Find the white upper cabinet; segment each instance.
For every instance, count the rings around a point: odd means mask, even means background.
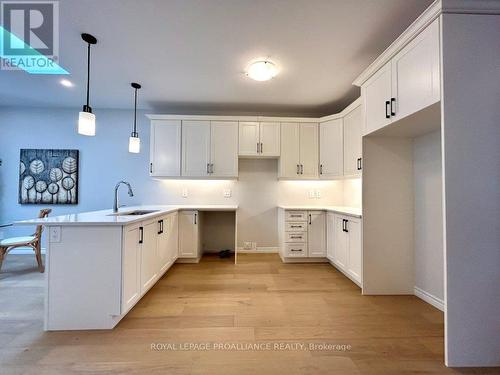
[[[344,176],[355,176],[361,174],[362,164],[362,109],[360,105],[344,116],[343,124],[344,128]]]
[[[311,179],[318,178],[319,168],[319,152],[318,123],[300,123],[300,177],[306,179]]]
[[[362,94],[364,105],[364,116],[365,120],[364,135],[372,132],[387,125],[391,122],[390,111],[391,85],[391,62],[389,62],[369,79],[362,87]]]
[[[363,134],[368,134],[398,120],[414,113],[440,100],[440,42],[439,19],[436,19],[397,53],[389,61],[362,84],[361,89],[364,106],[364,127]]]
[[[211,154],[210,137],[210,121],[182,121],[182,176],[197,177],[208,176],[210,169],[210,158]]]
[[[279,165],[279,177],[286,178],[299,178],[300,168],[300,155],[299,151],[300,147],[299,123],[281,123],[281,153]]]
[[[239,122],[239,156],[258,156],[260,148],[259,122]]]
[[[244,157],[280,157],[280,122],[243,122],[239,122],[239,156]]]
[[[280,123],[276,122],[260,122],[260,155],[266,157],[280,157]]]
[[[181,175],[181,120],[151,120],[150,163],[150,176],[170,176],[175,177]]]
[[[392,122],[418,111],[440,100],[440,73],[439,40],[439,21],[435,20],[392,59],[392,106],[393,114],[391,114]]]
[[[343,145],[343,120],[340,118],[321,123],[319,126],[320,130],[319,138],[320,142],[320,166],[319,174],[321,179],[335,178],[343,175],[343,154],[344,150]]]
[[[223,177],[238,177],[238,122],[232,121],[211,121],[211,156],[209,168],[209,172],[210,176]]]
[[[279,178],[304,179],[313,179],[318,178],[319,162],[318,127],[318,123],[281,123],[281,150]]]

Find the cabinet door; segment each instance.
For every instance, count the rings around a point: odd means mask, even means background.
[[[305,179],[318,178],[319,168],[319,158],[318,123],[300,123],[300,161],[301,169],[300,177]]]
[[[392,59],[392,96],[395,100],[392,107],[396,114],[391,118],[394,121],[416,112],[440,100],[440,72],[439,51],[440,47],[439,36],[439,20],[437,19],[425,29]]]
[[[150,176],[180,176],[181,170],[181,120],[151,120],[150,147]]]
[[[260,155],[267,157],[280,157],[280,123],[276,122],[261,122],[260,125]]]
[[[334,262],[336,266],[343,270],[347,270],[348,254],[348,237],[346,233],[343,229],[344,225],[343,221],[345,218],[339,215],[335,215],[335,235],[334,242],[335,240],[334,255]]]
[[[140,298],[141,294],[141,271],[140,267],[141,263],[141,250],[139,225],[132,225],[130,226],[125,226],[123,230],[122,264],[122,303],[121,310],[122,314],[126,313]]]
[[[199,177],[208,176],[208,171],[210,160],[210,153],[211,149],[210,144],[210,121],[182,121],[182,176],[188,176]]]
[[[154,283],[158,275],[158,263],[157,244],[158,228],[157,221],[156,220],[145,223],[142,228],[141,261],[141,295],[145,293]]]
[[[351,277],[352,277],[361,284],[362,264],[362,256],[361,233],[361,219],[349,218],[346,226],[347,230],[349,250],[347,271]]]
[[[216,177],[238,177],[238,122],[228,121],[211,121],[211,164],[210,175]]]
[[[178,223],[178,213],[176,212],[169,215],[170,218],[169,223],[168,234],[167,232],[168,240],[168,246],[171,263],[173,263],[177,260],[179,253],[179,239],[178,234],[179,230]]]
[[[349,176],[361,174],[362,160],[362,133],[361,135],[362,118],[361,105],[347,114],[344,118],[344,175]]]
[[[238,154],[241,156],[257,156],[259,148],[259,122],[239,122],[239,150]]]
[[[391,91],[391,62],[389,62],[373,75],[362,87],[362,95],[364,103],[364,130],[363,134],[367,134],[372,132],[387,125],[391,122],[390,113],[390,106],[385,106],[388,101],[390,105]]]
[[[326,216],[325,212],[317,211],[311,211],[307,214],[309,215],[308,228],[308,257],[326,257]]]
[[[327,241],[327,258],[333,262],[334,261],[334,257],[335,235],[335,215],[332,213],[327,213],[327,220],[326,227],[327,235],[326,233]]]
[[[335,119],[320,124],[320,137],[319,135],[320,143],[320,177],[325,179],[335,177],[343,176],[343,151],[344,153],[343,144],[343,119]]]
[[[166,216],[159,219],[157,224],[158,228],[157,245],[158,261],[159,271],[160,275],[164,273],[168,268],[171,264],[172,260],[170,254],[169,232],[170,222],[170,216]]]
[[[299,178],[299,163],[300,165],[299,156],[300,143],[299,124],[297,123],[281,123],[281,153],[280,160],[279,177],[288,178]]]
[[[198,244],[199,233],[198,228],[198,211],[181,211],[179,214],[179,257],[188,258],[197,258],[199,253]]]

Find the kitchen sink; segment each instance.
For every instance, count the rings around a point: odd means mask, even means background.
[[[138,216],[157,212],[160,210],[134,210],[136,211],[123,212],[119,212],[108,215],[109,216]]]

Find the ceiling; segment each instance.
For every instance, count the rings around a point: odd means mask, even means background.
[[[144,85],[139,94],[139,107],[156,113],[245,114],[318,116],[338,112],[359,96],[359,89],[351,85],[353,81],[433,0],[141,0],[60,0],[60,64],[71,73],[67,78],[76,85],[67,89],[58,83],[62,76],[31,75],[23,71],[0,71],[0,106],[70,107],[79,108],[84,104],[86,76],[86,46],[79,36],[83,32],[94,34],[99,41],[92,51],[91,104],[92,108],[132,108],[134,94],[129,82],[135,81]],[[257,57],[270,57],[282,69],[277,77],[267,82],[252,81],[243,74],[248,62]]]

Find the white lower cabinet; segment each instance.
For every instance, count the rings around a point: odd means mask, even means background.
[[[141,232],[140,228],[141,224],[137,223],[129,226],[124,227],[123,232],[122,261],[122,285],[121,308],[121,312],[124,313],[130,309],[141,297],[141,271],[140,267],[141,263],[141,245],[140,240]]]
[[[309,216],[308,227],[308,253],[309,257],[326,257],[326,213],[323,211],[309,211],[308,216]]]
[[[123,228],[122,263],[121,313],[125,314],[146,293],[177,259],[178,249],[178,214],[176,212],[164,216],[126,226]]]
[[[201,218],[198,211],[181,211],[179,214],[179,258],[189,258],[198,261],[201,257],[201,245],[200,222]]]
[[[331,213],[327,214],[327,258],[341,271],[352,280],[361,286],[362,280],[362,256],[361,219],[353,217]]]
[[[279,220],[280,236],[280,253],[283,259],[290,258],[324,258],[326,255],[326,215],[324,211],[314,211],[286,210],[280,209]]]

